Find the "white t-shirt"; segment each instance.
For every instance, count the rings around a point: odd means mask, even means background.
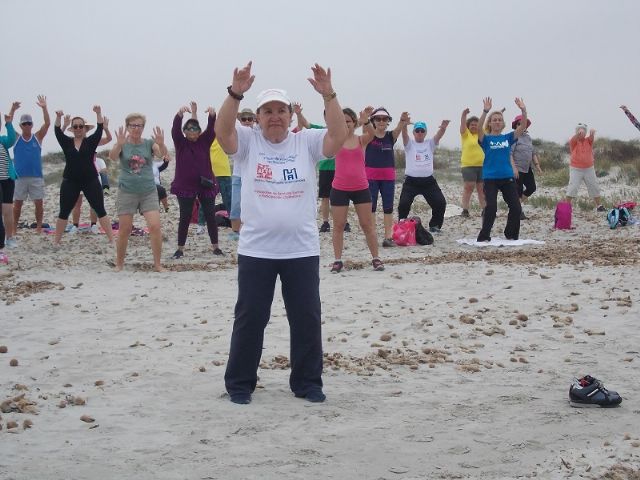
[[[161,161],[155,160],[152,163],[152,167],[154,178],[155,184],[157,185],[161,185],[160,178],[160,174],[159,167],[165,162]]]
[[[323,142],[327,130],[305,129],[297,133],[289,133],[283,142],[276,144],[267,141],[260,130],[244,127],[237,127],[238,151],[230,157],[238,167],[242,181],[241,198],[241,207],[243,224],[238,247],[238,254],[259,258],[285,259],[319,256],[319,237],[316,222],[316,163],[326,157],[322,154]]]
[[[405,174],[414,177],[428,177],[433,175],[433,154],[437,146],[433,139],[430,138],[421,143],[417,143],[414,139],[410,139],[408,143],[405,146],[405,159],[406,165]]]
[[[94,164],[98,175],[98,179],[101,185],[102,185],[102,179],[100,175],[101,171],[107,168],[105,161],[101,158],[96,156],[94,158]]]

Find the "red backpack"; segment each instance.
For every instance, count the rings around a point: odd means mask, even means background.
[[[572,223],[572,206],[570,202],[562,201],[557,203],[555,213],[555,218],[554,229],[572,229],[571,221]]]

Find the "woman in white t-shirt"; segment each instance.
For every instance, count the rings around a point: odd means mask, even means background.
[[[269,319],[276,281],[279,275],[291,334],[291,372],[289,384],[295,396],[313,402],[321,402],[326,399],[322,389],[322,366],[321,315],[319,289],[319,241],[316,223],[316,164],[320,159],[334,156],[346,139],[347,129],[344,117],[331,82],[331,72],[316,64],[312,69],[314,78],[308,79],[324,100],[327,128],[320,130],[303,130],[295,134],[288,131],[292,117],[292,105],[285,91],[277,89],[265,90],[258,95],[257,114],[259,130],[235,124],[240,102],[254,81],[250,64],[234,71],[232,84],[227,89],[229,94],[219,111],[215,129],[221,148],[239,165],[242,180],[241,205],[243,225],[238,247],[238,296],[228,364],[225,375],[225,384],[232,403],[249,404],[257,382],[257,370],[262,352],[264,331]]]

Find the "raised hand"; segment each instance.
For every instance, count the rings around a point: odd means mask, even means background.
[[[488,112],[492,107],[492,101],[491,97],[487,97],[483,99],[483,111]]]
[[[518,97],[515,98],[515,103],[521,111],[526,109],[526,107],[522,98]]]
[[[98,115],[101,115],[101,106],[99,105],[94,105],[92,109],[92,111]]]
[[[359,123],[360,125],[364,125],[369,119],[374,109],[372,106],[367,106],[365,109],[359,112]]]
[[[447,130],[446,129],[448,126],[450,122],[450,120],[442,120],[442,121],[439,128]]]
[[[402,112],[402,113],[400,117],[400,122],[409,123],[411,122],[410,116],[408,112]]]
[[[590,129],[589,131],[589,135],[592,136],[594,136],[596,132],[596,130],[594,129]]]
[[[624,112],[628,111],[628,108],[624,105],[622,105],[618,108],[620,108],[624,111],[626,111]]]
[[[183,117],[184,113],[191,113],[191,112],[190,108],[186,106],[183,106],[179,109],[178,114],[181,117]]]
[[[68,113],[67,115],[64,115],[64,117],[62,129],[63,131],[67,129],[71,123],[71,117]],[[56,112],[56,116],[57,114],[59,112]],[[59,120],[59,117],[58,118]]]
[[[195,101],[191,101],[190,104],[190,109],[191,107],[190,113],[195,114],[197,113],[197,103]]]
[[[47,108],[47,105],[46,96],[42,95],[38,95],[36,104],[41,108],[43,109]]]
[[[64,113],[62,110],[58,110],[54,113],[56,114],[56,119],[59,120],[63,117]],[[69,117],[69,115],[66,116]]]
[[[116,135],[116,145],[120,147],[121,147],[126,143],[128,135],[125,127],[121,126],[122,127],[119,127],[115,133]]]
[[[468,107],[464,109],[462,113],[462,114],[466,116],[467,115],[470,113],[470,107],[469,109]]]
[[[252,62],[251,61],[244,67],[239,69],[237,68],[234,69],[232,82],[231,86],[231,90],[238,95],[242,95],[251,88],[255,78],[251,73]]]
[[[151,137],[154,142],[155,143],[160,146],[164,145],[164,131],[159,127],[155,127],[151,136]]]
[[[313,78],[307,78],[317,92],[324,96],[332,95],[334,92],[331,81],[331,72],[330,68],[325,69],[317,63],[311,68],[314,76]]]
[[[215,116],[216,114],[215,108],[212,106],[208,106],[205,111],[205,115],[206,114],[209,116]]]
[[[297,102],[293,102],[292,105],[294,114],[299,115],[302,113],[302,107],[301,103]]]

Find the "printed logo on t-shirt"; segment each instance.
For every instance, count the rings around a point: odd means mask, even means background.
[[[286,181],[290,181],[297,180],[298,178],[296,168],[291,168],[293,169],[283,169],[283,180]]]
[[[257,166],[256,174],[256,178],[261,179],[267,180],[271,180],[273,175],[271,167],[268,165],[258,163]]]
[[[509,148],[509,143],[506,139],[502,141],[494,141],[490,140],[489,143],[489,149],[494,150],[506,148]]]
[[[129,165],[130,169],[133,174],[140,174],[140,172],[142,168],[145,164],[145,158],[141,156],[137,155],[132,155],[132,156],[129,161]]]

